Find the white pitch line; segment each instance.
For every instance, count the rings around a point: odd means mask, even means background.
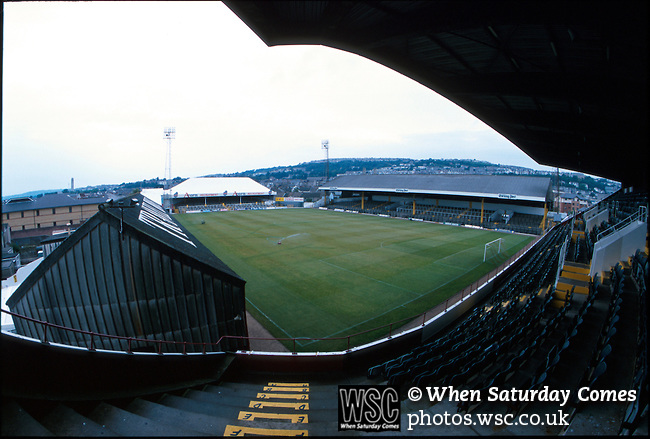
[[[396,309],[412,302],[433,292],[451,282],[465,274],[467,272],[464,272],[446,282],[431,290],[419,296],[401,304],[394,307],[393,308],[375,316],[364,321],[351,326],[344,329],[320,338],[328,338],[344,332],[368,322],[395,310]],[[482,264],[478,264],[467,271],[470,271],[476,268]],[[312,341],[305,344],[304,346],[308,346],[308,345],[316,342],[317,341]]]
[[[245,300],[249,303],[257,310],[269,321],[273,324],[284,333],[288,337],[293,339],[296,338],[292,336],[276,323],[261,310],[248,298]]]
[[[360,276],[396,289],[402,290],[412,294],[418,294],[418,293],[389,283],[384,281],[379,280],[363,274],[356,272],[329,262],[323,259],[319,260],[319,261],[341,270],[346,271],[355,275]]]

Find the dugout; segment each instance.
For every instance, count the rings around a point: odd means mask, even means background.
[[[100,205],[99,211],[48,255],[6,302],[10,310],[30,318],[86,332],[63,331],[54,327],[48,328],[47,341],[100,349],[152,352],[180,352],[227,351],[247,348],[246,343],[237,339],[224,339],[217,345],[222,336],[248,336],[245,314],[245,281],[220,260],[163,210],[161,206],[141,195]],[[14,319],[16,333],[43,340],[44,325],[22,319]],[[155,343],[91,336],[88,332],[163,341]]]

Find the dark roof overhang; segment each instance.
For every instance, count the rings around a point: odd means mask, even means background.
[[[605,177],[621,182],[626,186],[647,187],[648,138],[647,121],[647,1],[463,1],[436,0],[393,2],[312,1],[225,1],[226,5],[246,23],[267,45],[317,44],[352,52],[378,62],[411,78],[451,100],[485,122],[539,163]]]

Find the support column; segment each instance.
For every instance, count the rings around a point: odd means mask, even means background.
[[[483,224],[484,220],[484,198],[482,198],[481,201],[481,212],[480,223]]]

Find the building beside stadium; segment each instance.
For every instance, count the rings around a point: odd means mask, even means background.
[[[10,310],[26,317],[73,329],[80,332],[62,331],[52,327],[46,336],[49,341],[76,346],[148,352],[211,352],[237,349],[247,347],[241,339],[223,336],[246,337],[247,333],[245,313],[245,281],[221,261],[162,209],[160,205],[141,195],[101,204],[97,213],[54,249],[16,290],[6,303]],[[43,327],[28,320],[15,320],[16,333],[29,337],[43,337]],[[90,334],[109,334],[114,337],[94,337]],[[158,340],[152,344],[143,340]]]
[[[97,212],[98,205],[106,201],[106,197],[85,197],[74,194],[47,194],[37,197],[16,197],[3,202],[2,209],[2,223],[8,225],[13,241],[24,243],[39,244],[44,237],[49,237],[56,233],[75,229],[86,221]]]
[[[273,204],[275,192],[247,177],[201,177],[199,178],[191,178],[171,188],[170,194],[163,196],[163,206],[175,213],[182,213],[196,211],[207,211],[262,207],[268,204]]]
[[[547,211],[552,207],[553,195],[551,179],[547,177],[501,175],[458,175],[438,174],[434,175],[401,174],[397,175],[345,175],[337,177],[319,188],[328,192],[331,207],[363,212],[406,217],[446,223],[504,229],[518,232],[539,234],[544,230]]]

